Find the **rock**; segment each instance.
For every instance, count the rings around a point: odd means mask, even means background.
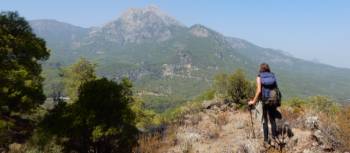
[[[202,107],[205,109],[209,109],[213,106],[217,104],[218,104],[218,102],[213,100],[207,100],[202,103]]]
[[[309,150],[311,149],[307,149],[302,152],[304,153],[314,153],[316,152]]]
[[[239,109],[239,108],[238,104],[234,103],[228,103],[228,106],[231,107],[232,110],[235,111]]]
[[[334,151],[334,149],[332,145],[324,134],[321,130],[317,130],[312,134],[312,138],[316,141],[312,144],[315,146],[322,145],[321,148],[325,151]]]
[[[200,140],[201,139],[201,135],[197,133],[193,132],[187,132],[183,133],[177,133],[176,137],[179,142],[196,142]]]
[[[220,110],[223,111],[227,111],[228,109],[228,105],[224,104],[220,106]]]
[[[287,121],[282,120],[278,120],[276,121],[277,127],[277,131],[278,135],[288,136],[290,138],[294,136],[294,134],[292,130],[292,129]]]
[[[298,141],[299,139],[295,137],[293,137],[289,142],[288,144],[290,147],[291,148],[295,147],[298,143]]]
[[[334,149],[331,145],[327,144],[321,146],[324,151],[329,152],[333,152],[334,150]]]
[[[318,142],[314,142],[313,141],[312,146],[318,146],[320,144]]]
[[[220,108],[216,105],[214,105],[212,109],[217,112],[221,111],[220,110]]]
[[[250,141],[247,141],[239,145],[237,150],[235,151],[238,153],[257,153],[263,150],[259,150],[263,148],[262,147],[255,143]]]
[[[322,143],[322,140],[324,137],[322,134],[321,130],[316,130],[313,134],[313,135],[316,139],[316,141],[319,141],[317,142]]]
[[[244,122],[236,122],[234,126],[236,129],[243,129],[245,126]]]
[[[185,121],[184,119],[184,124],[185,126],[189,126],[192,125],[192,121],[188,119],[186,119]]]
[[[190,31],[192,35],[196,36],[197,37],[208,37],[209,33],[209,31],[204,26],[197,24],[192,26]]]
[[[319,120],[317,116],[309,116],[311,117],[307,117],[305,121],[304,125],[307,129],[314,130],[319,128]]]

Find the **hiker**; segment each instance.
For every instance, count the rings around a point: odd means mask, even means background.
[[[277,107],[280,106],[280,92],[279,92],[276,79],[274,75],[270,70],[269,65],[263,62],[260,66],[259,74],[257,75],[256,82],[256,92],[254,98],[248,102],[249,106],[253,106],[258,103],[256,102],[262,103],[262,122],[263,126],[264,144],[265,147],[270,145],[271,144],[271,140],[269,137],[268,121],[269,123],[270,121],[272,134],[272,139],[275,139],[277,137],[276,124],[276,118],[280,118],[281,114],[277,111]]]

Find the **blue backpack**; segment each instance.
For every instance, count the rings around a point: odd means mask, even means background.
[[[279,105],[280,107],[281,97],[282,97],[281,93],[278,88],[277,84],[277,80],[274,74],[269,72],[263,72],[259,74],[259,76],[261,80],[261,84],[262,88],[261,95],[262,101],[266,104],[278,107]]]

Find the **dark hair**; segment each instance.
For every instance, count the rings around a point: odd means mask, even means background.
[[[270,69],[268,64],[267,63],[264,63],[260,64],[260,70],[259,71],[260,73],[265,72],[270,72]]]

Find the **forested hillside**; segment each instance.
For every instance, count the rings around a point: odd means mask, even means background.
[[[47,95],[52,94],[51,87],[57,84],[59,70],[75,62],[78,58],[83,57],[97,64],[97,71],[98,75],[118,80],[126,76],[135,82],[135,89],[136,93],[146,99],[146,104],[150,107],[160,111],[173,107],[194,97],[208,88],[216,74],[223,72],[232,72],[240,67],[247,72],[249,78],[253,80],[257,73],[257,68],[260,63],[265,62],[269,63],[279,80],[279,84],[286,98],[294,96],[304,97],[314,95],[324,95],[331,96],[339,100],[347,100],[350,88],[350,70],[304,60],[292,56],[282,51],[260,47],[245,40],[226,36],[199,24],[188,27],[154,6],[144,8],[130,9],[123,13],[117,20],[109,22],[101,27],[83,28],[52,20],[38,20],[29,22],[36,33],[48,42],[48,46],[51,50],[51,57],[44,65],[44,75],[48,76],[45,82],[45,90]]]

